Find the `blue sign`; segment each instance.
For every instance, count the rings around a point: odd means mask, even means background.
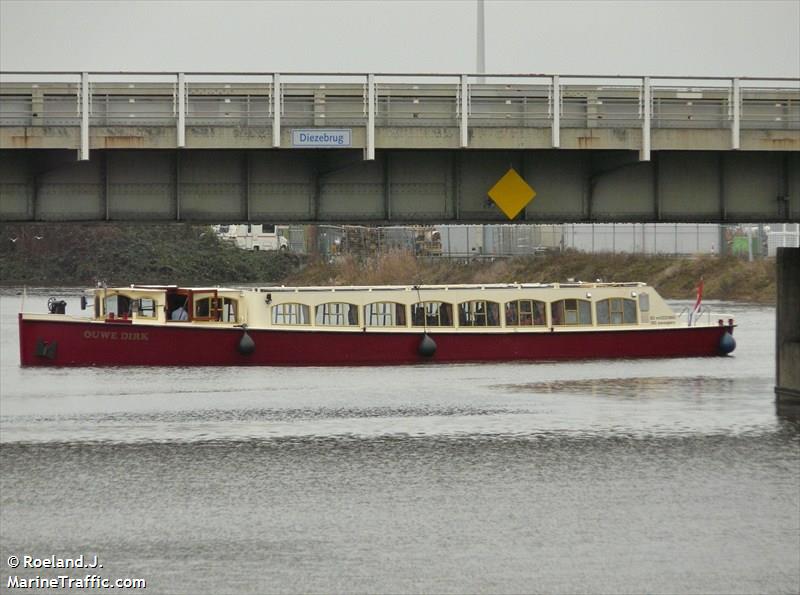
[[[313,128],[309,129],[292,129],[292,146],[297,147],[350,147],[352,138],[352,129],[334,129]]]

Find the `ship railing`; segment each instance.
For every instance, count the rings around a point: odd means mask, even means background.
[[[700,306],[697,316],[695,320],[695,325],[702,320],[705,315],[706,324],[710,326],[711,322],[712,309],[709,307]],[[686,323],[688,326],[689,320],[689,315],[692,309],[687,306],[680,311],[676,317],[676,321],[680,322],[682,317],[686,314]]]
[[[422,290],[455,290],[478,289],[572,289],[576,288],[585,289],[610,288],[647,288],[646,284],[639,282],[567,282],[565,283],[496,283],[474,284],[425,284],[417,287]],[[260,292],[288,292],[292,293],[330,291],[328,292],[360,291],[415,290],[417,286],[406,285],[360,286],[310,286],[300,287],[280,286],[248,287],[243,289]]]

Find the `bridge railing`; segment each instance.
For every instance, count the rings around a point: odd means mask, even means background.
[[[708,98],[695,98],[655,97],[653,105],[653,126],[660,128],[721,128],[726,129],[731,127],[730,103],[727,98],[712,97]],[[704,93],[693,93],[701,96]]]
[[[174,126],[176,121],[177,85],[173,82],[157,82],[121,84],[117,83],[90,82],[89,113],[89,125],[94,126],[128,126],[132,125],[151,126]],[[80,118],[81,105],[76,101],[77,110],[76,117]]]
[[[742,128],[777,129],[800,129],[800,101],[795,93],[787,95],[777,94],[771,89],[750,88],[743,90],[741,120]]]
[[[253,127],[272,129],[273,146],[281,146],[280,127],[366,127],[366,158],[374,156],[374,127],[458,127],[461,147],[468,147],[470,127],[551,128],[552,147],[560,147],[560,130],[572,128],[642,128],[643,134],[642,159],[649,159],[649,131],[654,128],[702,128],[731,130],[731,148],[738,148],[740,129],[800,130],[800,79],[649,77],[603,77],[546,75],[298,74],[248,73],[68,73],[0,72],[0,127],[80,127],[83,158],[88,158],[88,127],[154,126],[177,127],[178,146],[184,146],[186,126]]]

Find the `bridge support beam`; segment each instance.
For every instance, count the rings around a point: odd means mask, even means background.
[[[724,222],[727,218],[726,186],[725,158],[723,154],[719,153],[717,157],[718,179],[718,189],[719,221]],[[723,246],[721,242],[721,255]]]
[[[181,179],[181,151],[176,149],[174,156],[174,205],[175,221],[181,221],[181,190],[182,186]]]
[[[800,306],[800,248],[778,248],[776,265],[777,269],[776,348],[776,409],[779,414],[800,417]]]
[[[525,208],[525,220],[540,222],[797,222],[800,215],[800,154],[790,153],[653,151],[650,163],[641,162],[635,152],[554,150],[512,151],[463,150],[455,148],[437,151],[376,150],[376,161],[364,162],[359,149],[333,151],[253,149],[245,150],[172,149],[168,151],[92,148],[90,162],[75,161],[75,150],[0,151],[0,221],[151,221],[246,222],[249,218],[278,223],[376,222],[409,223],[507,223],[504,214],[487,200],[486,191],[513,165],[535,189],[538,197]],[[260,138],[269,143],[269,130]]]
[[[109,152],[103,152],[100,164],[101,191],[102,193],[102,202],[104,214],[104,221],[110,221],[110,184],[109,161]]]
[[[387,221],[391,221],[392,217],[391,198],[391,179],[390,175],[391,169],[390,152],[386,150],[383,154],[383,161],[382,165],[383,171],[383,199],[384,203],[383,208],[384,219]]]
[[[34,171],[31,176],[32,191],[30,195],[30,201],[29,212],[31,216],[31,221],[36,221],[39,214],[39,207],[38,209],[41,186],[41,178],[40,174]]]
[[[244,203],[244,209],[245,217],[248,223],[251,221],[251,190],[252,164],[252,152],[242,152],[241,157],[243,197]]]
[[[456,220],[460,219],[461,187],[461,161],[463,153],[454,150],[451,154],[451,178],[450,182],[451,196],[451,208],[448,213]]]
[[[658,152],[655,152],[652,156],[651,162],[652,180],[653,208],[653,212],[654,220],[658,221],[662,219],[661,208],[659,170]]]

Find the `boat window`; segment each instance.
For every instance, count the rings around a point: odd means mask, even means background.
[[[411,305],[411,312],[412,326],[453,326],[452,309],[452,304],[441,302],[422,302]]]
[[[100,300],[99,296],[95,296],[94,301],[94,317],[96,318],[101,318]]]
[[[194,314],[193,319],[198,320],[229,322],[236,322],[238,305],[236,299],[209,296],[194,300]]]
[[[487,301],[472,301],[459,304],[459,326],[500,326],[499,304],[495,302]]]
[[[141,298],[138,300],[136,300],[137,304],[137,314],[139,317],[154,318],[156,317],[156,306],[155,301],[151,298]]]
[[[598,324],[636,324],[637,320],[636,315],[636,303],[634,299],[620,298],[611,298],[597,301],[596,308],[597,320]]]
[[[117,314],[117,298],[116,294],[111,296],[106,296],[104,299],[104,311],[106,316],[111,313]]]
[[[365,310],[366,324],[369,326],[406,326],[406,309],[405,305],[393,302],[377,302],[366,305]]]
[[[211,314],[214,309],[212,303],[213,298],[207,297],[206,298],[196,299],[194,301],[194,319],[208,319],[212,318]]]
[[[193,305],[193,320],[213,321],[217,321],[221,320],[222,314],[222,299],[212,295],[206,296],[195,296],[192,301]]]
[[[359,324],[358,317],[358,308],[355,304],[331,302],[316,306],[315,321],[317,325],[329,326],[356,326]]]
[[[223,322],[236,322],[237,320],[238,301],[236,299],[224,297],[226,298],[219,298],[221,305],[220,311],[218,319]]]
[[[637,324],[636,304],[635,300],[629,299],[623,299],[623,324]]]
[[[533,300],[518,300],[506,303],[506,326],[546,326],[546,306],[544,302]]]
[[[576,325],[592,325],[591,310],[591,304],[589,301],[580,299],[568,299],[554,302],[551,303],[551,318],[553,326]]]
[[[649,312],[649,294],[645,293],[639,293],[639,307],[641,312]]]
[[[304,304],[290,303],[285,303],[272,306],[272,320],[273,324],[297,325],[305,325],[310,324],[309,306]]]
[[[104,298],[104,305],[105,315],[108,316],[112,314],[115,316],[127,316],[131,315],[131,300],[127,296],[115,294]]]

